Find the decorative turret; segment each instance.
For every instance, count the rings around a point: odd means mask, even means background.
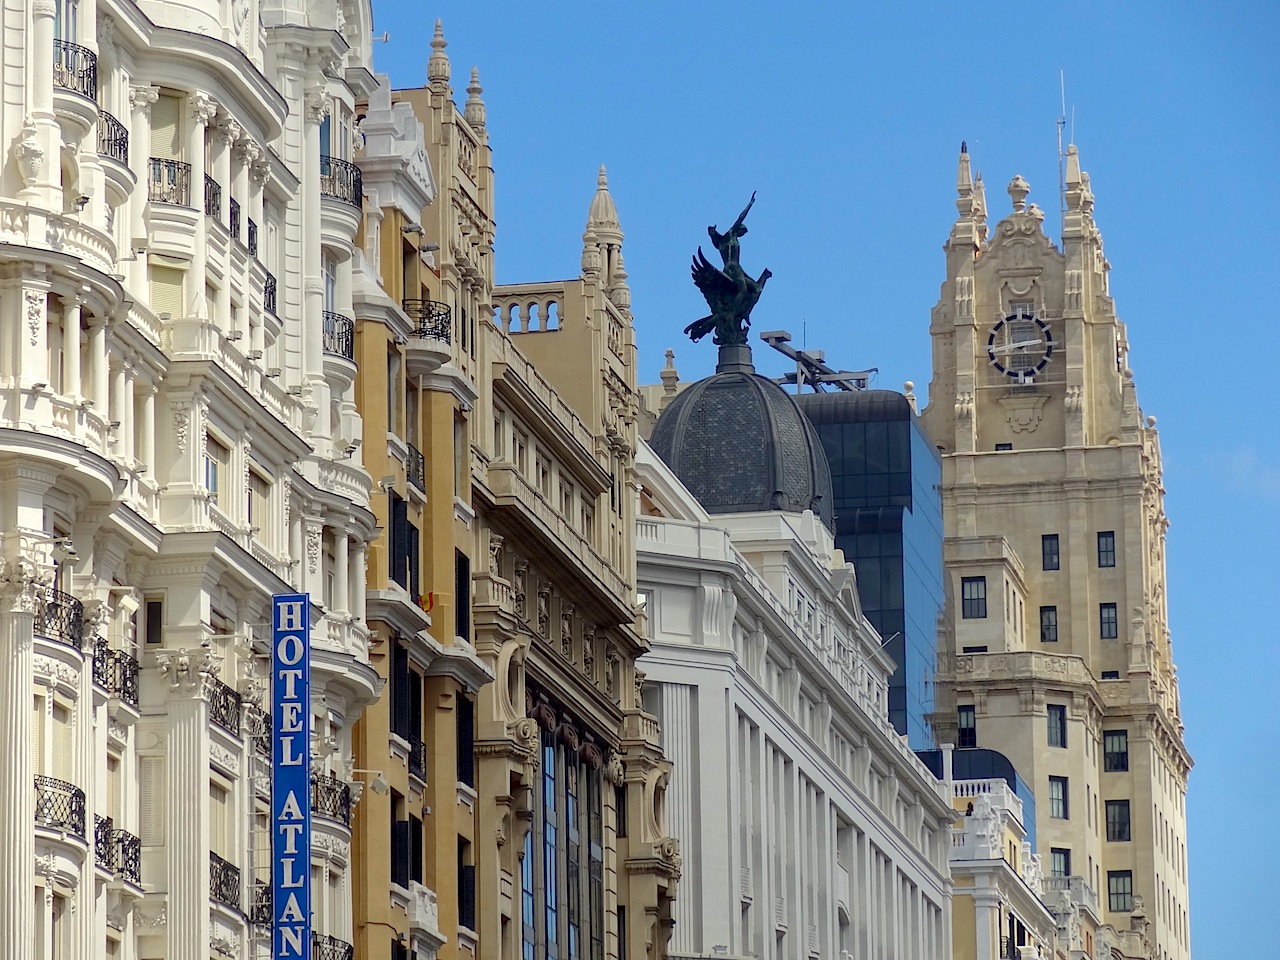
[[[613,292],[621,285],[629,308],[629,289],[626,285],[626,274],[621,263],[621,248],[624,236],[620,224],[615,203],[608,189],[606,168],[602,163],[597,178],[597,190],[592,200],[583,237],[582,271],[585,278],[600,278],[616,305],[621,306],[613,296]]]
[[[597,237],[604,241],[621,244],[623,236],[615,204],[608,188],[606,167],[603,163],[599,169],[597,181],[597,190],[590,207],[588,218],[588,229],[593,229]]]
[[[429,58],[427,68],[428,84],[438,92],[450,93],[449,84],[451,73],[450,63],[446,52],[447,42],[444,38],[441,19],[435,21],[434,36],[430,43],[433,51]]]
[[[485,131],[486,119],[486,110],[484,102],[481,96],[483,89],[480,85],[478,68],[473,66],[471,72],[471,82],[467,88],[468,98],[464,107],[464,116],[471,127],[477,134],[481,134]]]
[[[663,386],[663,394],[660,401],[659,412],[663,411],[675,397],[678,391],[679,374],[674,364],[674,350],[668,347],[665,352],[665,364],[660,373]]]
[[[970,158],[966,142],[962,140],[958,164],[956,205],[958,216],[951,232],[949,246],[955,249],[967,249],[971,252],[977,251],[987,237],[985,192],[980,172],[975,180],[971,172]]]
[[[967,149],[967,142],[962,140],[958,165],[957,184],[957,195],[956,206],[962,218],[970,218],[974,211],[974,192],[971,174],[970,159]]]

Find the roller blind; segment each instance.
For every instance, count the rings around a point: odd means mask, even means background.
[[[161,94],[151,108],[152,127],[151,132],[151,156],[169,159],[178,159],[180,155],[179,150],[180,98],[170,94]]]

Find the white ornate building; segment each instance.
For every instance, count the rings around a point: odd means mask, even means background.
[[[374,533],[369,477],[360,466],[361,425],[353,400],[351,272],[363,204],[354,109],[378,84],[370,69],[371,10],[366,0],[194,0],[184,3],[110,0],[16,0],[5,7],[0,199],[0,739],[10,747],[0,773],[0,954],[7,958],[241,958],[264,952],[262,884],[268,877],[262,677],[270,595],[304,589],[314,597],[315,831],[312,859],[317,956],[350,958],[351,725],[377,691],[363,626],[365,545]],[[417,193],[432,190],[429,173],[418,176]]]
[[[950,956],[951,930],[948,861],[953,813],[948,792],[896,734],[887,718],[887,687],[892,664],[860,608],[852,565],[845,563],[828,530],[813,512],[758,511],[708,514],[647,444],[636,455],[642,508],[637,522],[638,584],[646,606],[651,652],[644,657],[646,710],[661,720],[663,751],[675,766],[664,810],[671,832],[680,838],[684,873],[670,949],[673,957],[859,958],[940,958]]]

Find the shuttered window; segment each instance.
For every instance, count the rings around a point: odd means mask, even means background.
[[[180,98],[171,94],[161,94],[151,108],[152,127],[151,132],[151,155],[159,158],[178,159],[180,155],[179,148],[179,140],[180,108],[181,102]]]
[[[209,788],[210,836],[211,851],[224,858],[228,858],[228,817],[229,791],[218,784],[211,782]]]
[[[69,709],[56,703],[53,708],[53,752],[52,775],[63,780],[71,780],[73,753],[71,715]]]
[[[112,755],[107,756],[107,815],[118,826],[122,823],[121,810],[121,792],[120,759]]]
[[[179,318],[183,313],[183,291],[184,271],[176,268],[152,263],[149,268],[151,309],[158,315],[166,313]]]
[[[160,757],[143,757],[140,761],[140,832],[142,844],[152,846],[163,844],[165,828],[164,783],[164,759]]]
[[[42,762],[44,754],[43,746],[45,721],[45,713],[44,709],[45,701],[43,697],[35,696],[33,707],[33,721],[31,729],[31,752],[35,774],[45,773],[45,768]]]
[[[456,600],[455,621],[456,636],[470,641],[470,633],[471,573],[469,557],[459,551],[455,551],[455,594]]]

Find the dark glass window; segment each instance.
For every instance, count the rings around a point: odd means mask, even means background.
[[[971,705],[960,705],[958,709],[958,746],[962,748],[976,747],[976,722],[975,707]]]
[[[1116,548],[1114,531],[1105,531],[1097,533],[1098,555],[1098,567],[1114,567],[1116,563]]]
[[[1060,747],[1065,748],[1067,744],[1067,710],[1065,705],[1049,704],[1047,708],[1048,736],[1048,745],[1052,747]]]
[[[962,581],[962,617],[966,619],[987,618],[986,577],[964,577]]]
[[[474,741],[474,727],[475,707],[474,702],[461,695],[457,701],[456,731],[457,747],[457,781],[474,788],[475,784]]]
[[[1100,608],[1100,633],[1101,639],[1118,639],[1117,603],[1101,603]]]
[[[1121,772],[1129,770],[1129,758],[1127,730],[1110,730],[1103,733],[1104,750],[1104,772]]]
[[[1133,907],[1132,871],[1127,870],[1108,871],[1107,877],[1108,885],[1108,909],[1112,912],[1130,912]]]
[[[1040,606],[1040,638],[1042,642],[1058,642],[1058,618],[1056,606]]]
[[[1013,451],[1013,447],[1012,443],[997,443],[995,446],[995,452]]]
[[[455,627],[457,636],[470,641],[471,605],[471,581],[470,560],[468,556],[460,551],[455,551],[455,584],[456,590]]]
[[[1070,849],[1062,848],[1051,848],[1051,875],[1055,877],[1071,877],[1071,853]]]
[[[1057,819],[1069,819],[1069,778],[1049,776],[1050,817]]]
[[[409,581],[409,536],[408,504],[393,491],[388,491],[390,522],[389,538],[390,568],[390,578],[401,586],[408,589]]]
[[[1104,670],[1102,672],[1101,679],[1106,680],[1116,680],[1120,679],[1120,672],[1115,670]]]
[[[1057,534],[1042,535],[1042,569],[1047,570],[1060,570],[1060,559],[1059,538]]]
[[[1107,840],[1111,842],[1122,842],[1131,840],[1130,818],[1130,800],[1106,800],[1106,818]]]
[[[989,649],[987,645],[977,645],[973,646],[964,646],[962,649],[962,653],[967,654],[987,653]]]

